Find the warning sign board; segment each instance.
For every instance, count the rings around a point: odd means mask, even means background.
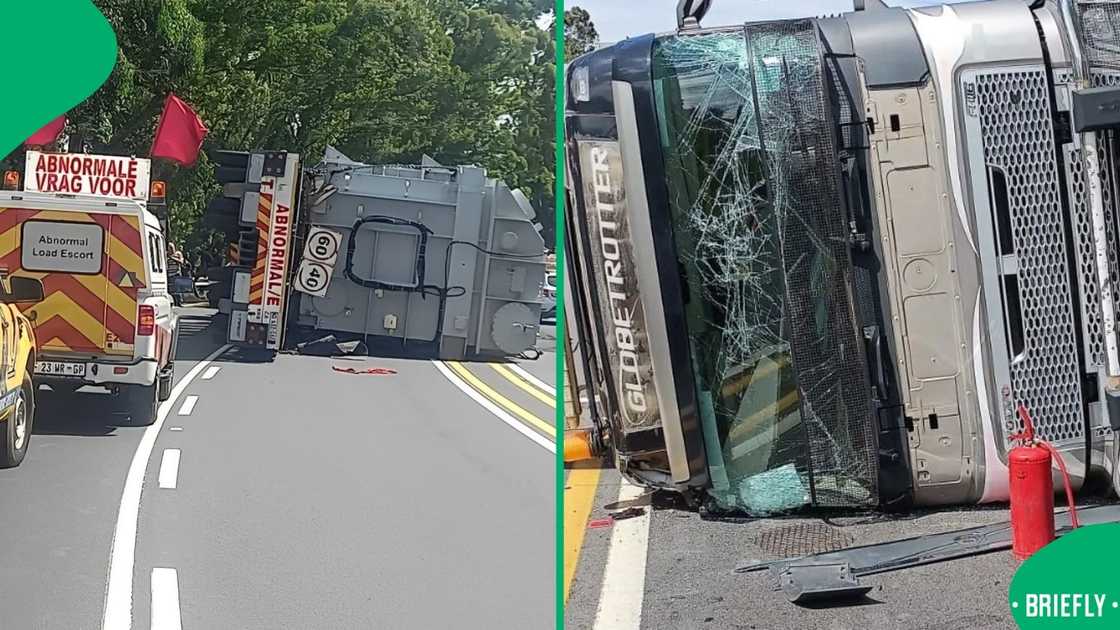
[[[335,231],[319,227],[312,227],[309,231],[301,263],[297,272],[295,283],[295,289],[301,292],[320,297],[326,294],[340,250],[343,235]]]
[[[104,247],[104,230],[99,224],[91,223],[31,220],[25,222],[22,229],[21,262],[22,268],[29,271],[96,274],[101,272]]]
[[[62,154],[27,151],[25,165],[25,191],[148,201],[149,195],[151,165],[150,160],[140,158],[79,154]]]

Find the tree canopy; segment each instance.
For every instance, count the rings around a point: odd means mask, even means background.
[[[580,7],[573,7],[565,11],[564,19],[565,29],[565,55],[569,60],[594,49],[599,43],[599,34],[588,11]]]
[[[534,20],[551,7],[551,0],[94,0],[113,26],[118,38],[119,59],[110,78],[93,96],[69,113],[68,133],[92,152],[147,156],[163,99],[171,91],[192,105],[210,130],[205,147],[239,150],[279,149],[298,152],[315,162],[329,143],[356,159],[372,163],[416,163],[425,153],[446,164],[478,164],[528,195],[546,229],[553,223],[554,46],[548,32],[537,27]],[[209,198],[219,191],[211,179],[213,168],[204,156],[193,170],[159,165],[171,183],[171,237],[189,252],[216,245],[199,220]]]

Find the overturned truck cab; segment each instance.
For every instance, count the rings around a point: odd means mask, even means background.
[[[588,401],[598,443],[608,445],[621,472],[640,485],[680,490],[719,509],[767,513],[806,506],[891,509],[1007,500],[1007,453],[1021,426],[1015,412],[1021,402],[1034,415],[1037,434],[1059,448],[1078,486],[1091,477],[1117,477],[1120,371],[1115,322],[1120,290],[1117,244],[1115,126],[1120,120],[1120,4],[989,1],[902,10],[877,4],[842,16],[703,28],[687,19],[675,34],[637,37],[577,58],[568,66],[566,128],[569,180],[566,226],[572,331],[581,341],[581,378],[595,394]]]

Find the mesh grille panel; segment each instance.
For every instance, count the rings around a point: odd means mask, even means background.
[[[1093,245],[1092,222],[1087,202],[1087,194],[1080,151],[1071,145],[1064,150],[1064,164],[1069,191],[1075,241],[1078,278],[1081,300],[1086,369],[1091,372],[1101,369],[1106,365],[1100,297],[1096,273],[1096,259]],[[1117,241],[1112,177],[1113,161],[1109,140],[1101,133],[1098,137],[1101,149],[1101,176],[1108,245],[1109,268],[1114,304],[1120,304],[1120,269],[1117,260]],[[1092,78],[1095,86],[1120,85],[1120,75],[1113,72],[1095,72]],[[1058,83],[1067,83],[1072,79],[1066,71],[1057,76]]]
[[[1098,2],[1081,2],[1079,7],[1081,12],[1086,56],[1092,66],[1107,66],[1120,69],[1120,3]]]
[[[1058,184],[1050,102],[1045,73],[1041,69],[978,75],[977,88],[987,163],[1002,169],[1006,176],[1013,245],[1019,261],[1019,285],[1024,345],[1022,356],[1012,359],[1011,378],[1016,398],[1030,408],[1040,437],[1057,444],[1084,436],[1079,358],[1073,329],[1074,315]]]
[[[759,126],[764,147],[785,154],[773,156],[769,168],[787,170],[772,179],[785,182],[784,191],[771,190],[771,201],[779,211],[782,255],[786,274],[786,322],[794,368],[802,398],[802,414],[809,445],[815,503],[824,506],[848,506],[860,503],[850,487],[860,485],[867,491],[863,505],[877,502],[877,451],[862,340],[857,337],[851,291],[852,271],[839,176],[835,159],[837,150],[830,105],[826,99],[821,47],[815,26],[807,20],[776,23],[747,25],[746,32],[751,62],[758,89]],[[785,75],[783,89],[766,89],[772,78]],[[806,59],[795,66],[777,60]]]

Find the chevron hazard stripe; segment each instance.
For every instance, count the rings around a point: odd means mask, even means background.
[[[270,232],[273,195],[271,193],[261,192],[258,209],[257,224],[258,241],[257,246],[257,254],[250,281],[250,304],[261,304],[263,300],[263,293],[266,275],[266,264],[268,244],[268,236]]]
[[[47,350],[132,355],[135,339],[138,293],[148,282],[144,252],[143,230],[140,217],[121,214],[0,208],[0,269],[6,269],[10,274],[40,279],[44,287],[44,301],[20,307],[28,313],[34,312],[33,322],[40,347]],[[103,229],[103,250],[100,274],[31,271],[22,269],[22,225],[28,220],[96,224]]]

